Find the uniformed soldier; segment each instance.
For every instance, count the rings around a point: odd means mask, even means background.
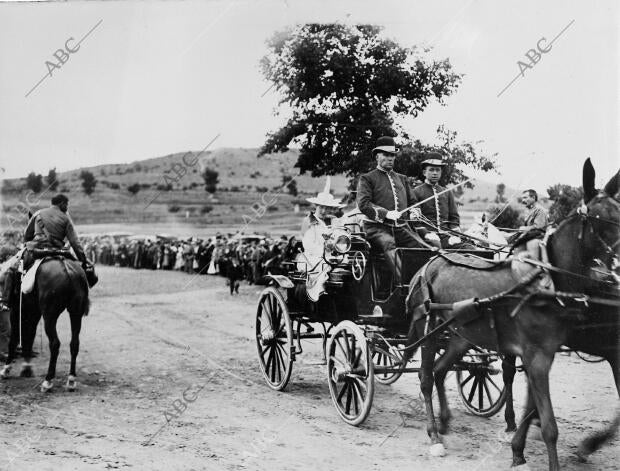
[[[24,234],[25,247],[30,251],[37,248],[46,249],[62,249],[67,238],[77,258],[83,265],[87,264],[87,260],[70,217],[67,213],[69,200],[65,195],[59,194],[51,198],[51,207],[36,211],[29,221]],[[14,266],[9,274],[9,281],[5,282],[0,303],[0,310],[8,309],[10,295],[14,283],[15,273]]]
[[[396,266],[395,247],[407,247],[412,248],[429,246],[409,226],[406,220],[400,219],[401,211],[416,203],[416,198],[406,176],[393,171],[394,162],[398,150],[392,137],[382,137],[377,140],[376,147],[371,151],[377,162],[376,168],[360,177],[357,192],[357,203],[360,211],[364,214],[363,225],[364,230],[371,245],[384,253],[388,262],[396,275],[396,279],[400,280],[400,267]],[[413,209],[408,216],[413,219],[419,215],[419,211]]]
[[[426,159],[422,163],[422,171],[425,182],[413,189],[413,194],[417,201],[429,200],[419,205],[422,214],[428,222],[422,222],[417,229],[423,236],[426,241],[440,248],[454,248],[462,243],[460,237],[452,235],[446,231],[447,229],[460,231],[460,219],[455,199],[452,191],[438,194],[447,189],[438,184],[442,174],[442,170],[445,164],[440,154],[432,152],[428,154]]]

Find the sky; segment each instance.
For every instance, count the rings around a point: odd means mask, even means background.
[[[371,1],[248,0],[242,1],[152,1],[37,3],[0,3],[0,172],[6,177],[21,177],[32,171],[46,174],[51,166],[63,171],[85,166],[135,161],[190,150],[201,150],[217,135],[212,147],[260,147],[267,133],[275,130],[285,121],[274,113],[279,97],[260,73],[259,60],[267,51],[265,42],[273,33],[291,25],[309,22],[373,23],[384,26],[384,34],[404,46],[432,46],[430,58],[449,58],[456,72],[465,74],[459,89],[443,105],[431,104],[420,116],[402,121],[411,136],[433,143],[437,127],[442,123],[466,141],[481,141],[479,148],[498,155],[500,175],[486,175],[483,179],[541,191],[556,182],[580,185],[582,161],[590,156],[597,170],[597,181],[600,186],[620,167],[618,155],[619,55],[618,32],[620,9],[617,1],[508,1],[486,0],[438,1]],[[546,51],[535,64],[525,54],[539,45]],[[53,56],[57,50],[65,47],[76,51],[64,57],[64,64]],[[60,65],[49,75],[47,61]],[[520,73],[519,61],[531,66]]]

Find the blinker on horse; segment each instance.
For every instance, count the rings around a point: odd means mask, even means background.
[[[553,299],[538,300],[534,297],[531,302],[522,303],[523,297],[532,294],[532,287],[527,283],[519,287],[509,264],[503,264],[490,271],[482,271],[452,264],[438,256],[426,265],[424,275],[432,301],[442,305],[451,304],[470,299],[470,306],[477,307],[478,315],[458,328],[457,347],[447,351],[448,358],[442,358],[443,365],[435,365],[435,357],[438,349],[437,340],[433,335],[421,346],[422,366],[419,374],[427,411],[427,431],[431,439],[433,452],[443,455],[443,447],[438,434],[440,430],[435,421],[432,401],[433,379],[437,382],[441,411],[442,430],[448,427],[449,413],[443,388],[444,368],[449,367],[460,357],[470,343],[508,355],[521,357],[528,374],[530,395],[526,415],[512,441],[514,467],[525,465],[523,453],[529,418],[537,410],[541,420],[543,438],[547,448],[550,470],[558,470],[557,441],[558,433],[549,391],[549,372],[555,353],[568,339],[585,307],[579,304],[576,310],[567,310]],[[609,192],[588,202],[588,215],[573,215],[558,227],[550,240],[549,257],[555,267],[566,272],[561,276],[551,273],[558,290],[568,288],[577,292],[590,286],[589,276],[589,262],[595,258],[608,261],[615,255],[608,252],[610,247],[617,247],[618,227],[618,205],[612,201],[614,185],[611,181],[607,187]],[[445,311],[430,311],[427,316],[413,316],[409,338],[410,344],[451,315]],[[411,283],[407,306],[409,313],[421,309],[429,300]],[[584,166],[584,181],[591,172],[593,181],[593,172],[589,159]],[[490,302],[474,303],[476,298],[486,298]],[[584,185],[587,195],[590,188]],[[617,366],[614,371],[617,382]],[[422,275],[419,271],[414,280]],[[615,187],[617,192],[617,175]]]

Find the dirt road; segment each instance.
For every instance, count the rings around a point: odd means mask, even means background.
[[[35,364],[35,378],[13,378],[0,383],[0,469],[39,470],[127,469],[142,470],[289,470],[400,469],[480,471],[509,468],[511,454],[501,415],[485,420],[465,414],[452,379],[447,382],[454,416],[452,432],[444,438],[449,455],[432,459],[424,426],[417,376],[404,377],[392,386],[377,385],[373,410],[367,422],[360,428],[349,427],[339,419],[331,403],[323,367],[309,364],[319,357],[320,342],[305,344],[305,353],[296,362],[287,392],[276,393],[265,386],[257,364],[253,331],[255,307],[260,287],[242,285],[241,295],[230,298],[222,278],[149,271],[99,267],[100,283],[92,292],[93,308],[83,324],[78,369],[79,391],[71,393],[64,390],[69,360],[69,321],[65,313],[58,324],[62,343],[55,389],[47,395],[37,389],[47,367],[47,339],[43,337],[43,353]],[[552,392],[560,431],[559,452],[563,470],[619,470],[618,440],[591,457],[589,463],[581,464],[572,457],[580,438],[611,419],[618,399],[607,364],[588,364],[576,358],[558,355],[552,373]],[[543,442],[529,439],[526,452],[532,469],[546,469],[546,453]],[[517,379],[516,395],[520,406],[523,399],[523,377]],[[35,349],[41,349],[38,335]]]

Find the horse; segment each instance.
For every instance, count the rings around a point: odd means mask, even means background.
[[[22,295],[21,306],[22,310],[21,323],[19,317],[19,306],[12,306],[11,334],[6,362],[0,373],[0,378],[5,379],[9,377],[12,363],[16,356],[16,349],[21,333],[22,353],[24,361],[20,375],[26,378],[33,375],[31,361],[33,354],[32,349],[38,323],[42,316],[49,344],[50,356],[47,374],[41,385],[41,392],[51,391],[56,373],[56,365],[60,347],[60,342],[56,328],[58,317],[66,309],[70,315],[71,333],[70,349],[71,355],[70,370],[66,385],[67,390],[74,391],[77,387],[76,361],[79,351],[79,337],[83,316],[88,315],[90,304],[87,278],[79,262],[61,257],[53,257],[45,260],[39,266],[34,288],[31,293]]]
[[[525,301],[532,292],[527,283],[516,280],[508,263],[498,264],[491,270],[483,271],[452,264],[441,257],[435,257],[413,277],[406,303],[408,313],[412,315],[408,338],[410,345],[436,326],[438,319],[445,320],[451,316],[445,312],[432,311],[426,316],[422,315],[429,295],[433,302],[446,306],[458,303],[460,314],[469,310],[468,322],[458,326],[455,330],[461,338],[453,336],[442,358],[435,366],[435,356],[438,349],[437,339],[431,335],[421,346],[422,362],[419,375],[427,413],[427,432],[432,442],[431,455],[443,455],[445,451],[437,433],[446,431],[450,415],[443,385],[447,369],[473,344],[513,357],[520,356],[528,374],[530,396],[526,417],[533,415],[534,405],[541,420],[543,438],[548,452],[550,471],[559,469],[557,453],[557,426],[553,412],[549,391],[549,372],[555,353],[568,339],[583,309],[579,308],[574,312],[555,302]],[[595,259],[609,259],[609,248],[617,245],[618,210],[607,207],[610,197],[606,195],[588,202],[588,215],[575,213],[562,223],[550,239],[549,254],[556,267],[565,271],[561,276],[553,275],[556,287],[567,288],[574,292],[582,292],[588,283],[588,268],[584,262]],[[524,420],[512,440],[513,467],[526,466],[523,453],[529,420]],[[432,396],[433,380],[437,383],[441,412],[440,416],[441,428],[437,427],[433,412]],[[591,164],[588,159],[584,165],[584,181],[589,178]],[[405,364],[412,354],[412,350],[407,350],[401,363]],[[475,297],[486,297],[485,303],[475,303]],[[482,315],[476,315],[477,307],[485,307]],[[419,288],[425,279],[428,287],[426,291]]]
[[[597,298],[590,301],[583,320],[577,322],[572,329],[565,344],[570,349],[603,358],[610,365],[618,395],[620,398],[620,316],[618,312],[618,297],[605,296],[605,292],[597,281],[586,283],[585,292]],[[588,212],[598,224],[603,224],[612,231],[607,235],[607,240],[618,239],[619,232],[618,215],[620,204],[614,196],[619,192],[619,175],[609,181],[602,192],[597,191],[594,186],[595,173],[592,165],[587,165],[583,180],[584,196],[584,203],[589,204]],[[580,443],[577,454],[581,461],[585,461],[587,456],[598,449],[616,434],[620,423],[620,412],[619,410],[609,426],[595,432]],[[507,389],[506,418],[513,417],[512,425],[507,421],[509,431],[514,426],[514,413],[512,397],[512,386],[515,373],[514,367],[515,357],[507,357],[505,361],[509,367],[504,371],[505,384]],[[598,259],[603,266],[611,267],[617,257],[618,240],[610,246],[602,238],[601,243],[605,245],[603,259]],[[554,279],[556,286],[565,291],[569,282],[573,281],[569,275],[557,274]],[[530,409],[525,416],[529,418],[522,433],[526,434],[528,425],[538,414]],[[567,265],[561,261],[551,258],[550,262],[556,265],[560,264]],[[549,242],[561,246],[563,242],[555,239]]]

